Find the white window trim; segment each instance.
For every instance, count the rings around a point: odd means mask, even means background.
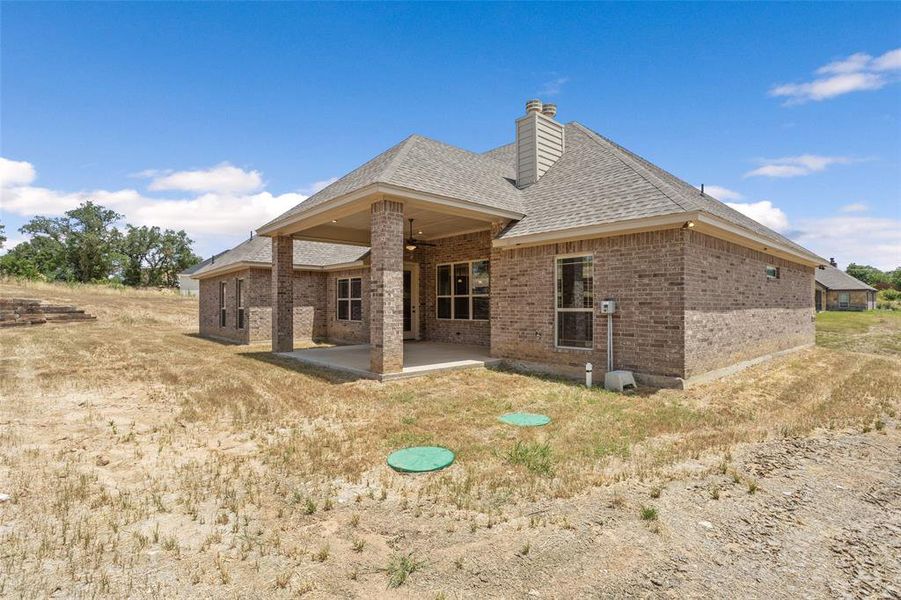
[[[218,313],[218,322],[219,328],[223,328],[227,327],[227,281],[223,280],[219,282]]]
[[[591,253],[577,253],[575,254],[567,254],[555,255],[554,260],[554,284],[553,305],[554,313],[553,317],[554,323],[554,345],[555,349],[571,351],[581,351],[590,352],[594,351],[595,335],[594,326],[596,307],[594,301],[594,255]],[[558,293],[557,286],[559,272],[559,260],[569,258],[592,258],[592,297],[593,305],[590,309],[580,308],[557,308],[557,297]],[[566,346],[558,344],[558,312],[590,312],[592,315],[592,342],[590,347],[580,347]]]
[[[780,279],[780,267],[773,265],[766,265],[765,269],[765,273],[768,280]],[[769,272],[770,269],[772,269],[775,271],[775,275],[770,275]]]
[[[236,309],[235,320],[236,329],[242,330],[246,328],[247,324],[246,312],[244,302],[245,287],[243,278],[236,278],[236,285],[235,289],[236,293]]]
[[[362,277],[344,277],[336,278],[335,292],[336,304],[335,320],[341,322],[361,323],[363,321],[362,317],[363,313],[362,306]],[[360,319],[351,319],[352,312],[351,305],[353,300],[359,300],[361,305]],[[339,316],[339,305],[341,301],[348,301],[348,319],[342,319]],[[345,298],[339,298],[340,281],[348,281],[348,296]],[[352,297],[352,279],[360,280],[360,297]]]
[[[459,321],[486,322],[490,321],[490,310],[488,319],[477,319],[473,318],[473,298],[490,298],[491,280],[491,270],[490,259],[486,258],[477,258],[470,260],[463,260],[451,262],[438,263],[435,267],[435,316],[437,320],[444,321]],[[454,265],[467,264],[469,284],[468,292],[469,304],[469,318],[465,319],[460,319],[454,318],[454,299],[458,297],[465,297],[454,295]],[[489,294],[473,294],[472,289],[472,264],[476,262],[487,262],[489,270]],[[451,267],[451,295],[443,295],[438,293],[439,280],[438,275],[438,269],[443,266],[447,266]],[[451,298],[451,318],[445,318],[438,316],[438,298]]]

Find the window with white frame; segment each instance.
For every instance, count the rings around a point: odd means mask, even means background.
[[[556,313],[555,342],[557,347],[568,348],[589,349],[593,347],[593,330],[594,314],[593,291],[593,256],[585,256],[561,257],[556,259]]]
[[[336,319],[342,321],[362,321],[362,293],[361,278],[339,278],[337,281],[336,291],[337,299],[337,312]]]
[[[243,329],[245,325],[245,310],[243,289],[244,287],[244,279],[236,279],[236,284],[235,288],[236,294],[236,327],[239,329]]]
[[[471,261],[436,265],[436,315],[439,320],[488,320],[490,313],[490,284],[489,261],[484,259]]]
[[[227,283],[223,281],[219,285],[219,327],[225,327],[227,322],[226,313],[226,287]]]
[[[766,275],[768,279],[780,279],[780,268],[772,265],[766,265]]]

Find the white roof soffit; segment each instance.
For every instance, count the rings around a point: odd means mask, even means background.
[[[257,229],[258,235],[268,236],[289,235],[359,211],[363,207],[382,198],[400,201],[427,205],[434,209],[463,216],[480,217],[487,221],[501,219],[521,220],[524,215],[520,213],[486,206],[473,202],[405,188],[389,184],[377,183],[361,188],[343,196],[340,196],[296,214],[278,218]]]
[[[199,280],[222,275],[241,270],[252,268],[267,269],[271,269],[271,263],[251,261],[241,261],[243,262],[231,263],[214,269],[204,270],[189,276],[193,279]],[[292,270],[299,271],[332,271],[365,267],[364,261],[359,260],[345,263],[338,263],[330,265],[305,265],[295,264]]]
[[[826,264],[826,260],[811,253],[802,253],[793,248],[770,239],[764,238],[753,232],[703,212],[679,213],[641,218],[513,237],[496,239],[492,242],[495,247],[510,249],[602,237],[681,227],[692,221],[694,230],[791,261],[811,266]]]

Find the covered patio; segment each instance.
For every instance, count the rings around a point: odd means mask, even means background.
[[[382,373],[371,371],[370,356],[370,348],[369,344],[302,349],[277,354],[313,366],[326,368],[354,375],[363,378],[386,381],[421,376],[444,371],[487,367],[499,364],[500,360],[490,356],[489,349],[481,346],[421,341],[419,342],[404,342],[403,347],[403,365],[401,370],[388,373]]]

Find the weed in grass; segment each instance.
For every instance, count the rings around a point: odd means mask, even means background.
[[[524,466],[529,471],[535,474],[548,477],[553,475],[553,462],[551,450],[549,444],[545,443],[517,441],[513,447],[507,454],[507,459],[511,464]]]
[[[656,508],[648,506],[642,506],[640,510],[640,516],[642,520],[647,521],[656,521],[658,518],[658,512]]]
[[[354,552],[361,553],[363,550],[365,545],[365,541],[362,539],[356,539],[353,543],[352,547]]]
[[[747,489],[749,494],[753,494],[757,492],[758,488],[758,484],[755,480],[751,479],[749,479],[747,483]]]
[[[352,515],[349,522],[351,526],[355,528],[359,525],[360,520],[360,516],[359,514],[355,514],[353,515]]]
[[[610,507],[615,509],[621,508],[625,506],[625,499],[619,492],[615,492],[610,501]]]
[[[318,562],[325,562],[328,558],[330,553],[330,549],[328,544],[327,544],[319,548],[319,550],[313,555],[313,559]]]
[[[719,487],[715,486],[710,490],[710,495],[711,499],[715,500],[719,500],[720,496],[720,492]]]
[[[388,584],[388,588],[397,588],[404,584],[410,575],[411,575],[422,566],[422,563],[415,560],[412,554],[406,555],[395,555],[390,561],[386,569],[389,577]]]
[[[650,492],[650,497],[654,499],[656,499],[660,497],[664,488],[662,485],[658,485],[660,486],[653,486]]]
[[[307,498],[305,504],[304,509],[304,513],[308,515],[312,515],[316,512],[317,506],[315,502],[311,498]]]
[[[279,589],[285,589],[288,585],[290,581],[291,575],[293,574],[289,571],[278,574],[276,577],[275,587]]]
[[[527,542],[520,550],[519,553],[520,556],[526,556],[529,554],[530,550],[530,543]]]
[[[463,557],[459,557],[454,560],[454,564],[455,566],[458,570],[462,570],[464,565],[464,561]]]

